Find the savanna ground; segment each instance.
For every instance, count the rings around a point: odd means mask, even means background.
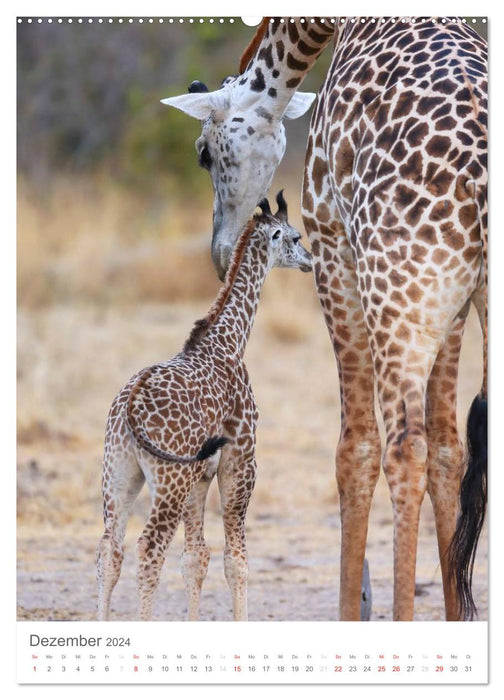
[[[103,434],[107,411],[117,390],[138,369],[178,353],[195,320],[205,314],[218,287],[209,259],[209,201],[202,210],[171,206],[146,214],[141,203],[100,182],[59,182],[46,195],[43,204],[21,180],[19,185],[18,278],[18,620],[94,620],[96,596],[94,550],[102,531],[100,480]],[[257,454],[259,473],[248,514],[247,531],[250,562],[249,613],[250,620],[337,620],[340,530],[338,497],[334,473],[334,455],[339,429],[339,393],[336,366],[311,277],[295,271],[273,270],[265,286],[246,358],[260,412]],[[392,600],[392,512],[385,478],[381,475],[372,508],[367,549],[373,592],[373,620],[390,620]],[[443,620],[442,590],[431,504],[427,497],[423,507],[419,537],[415,615],[418,620]],[[201,617],[206,620],[231,620],[231,605],[222,565],[223,535],[217,486],[213,483],[207,504],[206,531],[212,557],[202,596]],[[148,495],[145,489],[136,503],[127,533],[123,572],[113,598],[113,619],[136,619],[134,548],[148,510]],[[155,608],[156,620],[184,620],[186,607],[179,560],[182,548],[181,527],[168,553]],[[481,333],[472,312],[466,330],[460,370],[459,413],[462,431],[468,408],[481,380]],[[481,619],[487,619],[487,539],[485,527],[476,562],[474,591]],[[292,224],[301,225],[295,193],[289,200]]]

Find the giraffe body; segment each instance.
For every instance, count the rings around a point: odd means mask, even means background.
[[[454,532],[463,462],[455,415],[458,354],[469,300],[484,294],[486,233],[480,222],[485,213],[486,159],[485,66],[481,54],[482,43],[457,26],[444,29],[430,26],[405,29],[398,25],[376,30],[348,25],[336,46],[333,61],[313,115],[308,143],[303,198],[303,218],[313,249],[316,284],[338,360],[343,402],[343,424],[338,453],[337,471],[342,513],[342,582],[339,608],[344,619],[358,618],[357,598],[352,588],[360,575],[372,489],[378,476],[381,452],[374,412],[374,381],[387,435],[383,463],[392,498],[395,532],[394,619],[412,619],[418,521],[424,493],[428,489],[434,508],[448,619],[458,619],[459,607],[449,574],[447,553]]]
[[[484,383],[468,420],[482,427],[486,419],[487,271],[486,44],[462,22],[425,19],[416,21],[372,18],[335,19],[265,19],[242,62],[240,75],[220,90],[242,92],[224,113],[227,124],[240,111],[242,130],[261,113],[280,141],[283,131],[281,120],[305,75],[324,47],[334,39],[333,59],[313,112],[307,148],[302,201],[303,220],[312,246],[315,281],[338,364],[342,407],[341,431],[336,458],[342,525],[340,619],[359,619],[359,595],[371,501],[382,461],[390,490],[394,516],[394,619],[407,620],[413,617],[417,533],[420,508],[426,489],[433,502],[443,580],[447,620],[472,616],[474,609],[470,588],[472,564],[482,520],[469,536],[465,519],[474,520],[476,510],[485,515],[486,460],[474,460],[478,468],[467,467],[481,487],[481,497],[461,515],[454,539],[464,456],[456,425],[456,387],[461,340],[470,303],[477,308],[484,335]],[[216,147],[233,149],[233,136],[222,128],[223,113],[209,112],[211,128],[203,126],[205,146],[214,165],[212,179],[221,210],[225,193],[218,175],[220,162]],[[217,270],[225,269],[232,239],[214,211],[213,253]],[[375,389],[385,424],[386,442],[383,455],[374,408]],[[278,165],[277,155],[271,151],[262,154],[269,167]],[[246,87],[255,98],[251,110],[242,94]],[[240,153],[246,158],[246,145],[241,140]]]
[[[207,317],[197,322],[182,352],[169,361],[145,369],[133,376],[113,401],[107,422],[102,479],[105,531],[97,548],[98,619],[109,619],[111,594],[120,574],[126,525],[131,506],[146,480],[151,497],[151,512],[137,545],[137,583],[140,600],[139,617],[143,620],[151,619],[153,602],[166,552],[181,519],[186,527],[182,567],[188,599],[188,619],[198,619],[200,593],[209,562],[209,549],[205,542],[203,529],[205,500],[212,479],[217,475],[221,499],[225,534],[224,569],[232,596],[234,620],[247,619],[246,595],[248,568],[245,534],[245,517],[256,476],[255,435],[258,413],[243,356],[266,273],[273,266],[311,270],[311,258],[299,243],[300,235],[288,224],[285,200],[278,196],[279,211],[273,216],[266,201],[262,203],[263,213],[249,222],[238,241],[226,281]]]

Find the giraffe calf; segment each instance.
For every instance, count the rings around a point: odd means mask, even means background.
[[[277,196],[278,211],[273,215],[266,199],[259,203],[262,211],[249,222],[238,239],[224,284],[207,316],[196,323],[182,351],[169,361],[151,366],[136,374],[117,395],[110,410],[106,429],[102,484],[105,530],[97,547],[98,620],[109,619],[111,595],[120,574],[126,525],[132,505],[146,480],[151,495],[151,512],[137,544],[137,584],[140,601],[139,617],[143,620],[151,619],[153,601],[167,549],[182,518],[185,528],[182,568],[188,599],[188,619],[198,620],[200,596],[209,561],[209,549],[204,540],[204,510],[207,493],[212,479],[217,475],[221,499],[225,536],[224,566],[226,579],[231,590],[234,620],[246,620],[248,564],[245,535],[245,517],[256,476],[255,435],[258,414],[243,356],[255,315],[262,286],[267,273],[273,267],[289,267],[310,271],[312,258],[300,243],[301,235],[287,222],[287,206],[281,191]]]

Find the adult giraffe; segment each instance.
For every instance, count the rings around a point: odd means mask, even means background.
[[[413,619],[417,538],[420,507],[427,489],[434,507],[447,620],[472,618],[475,610],[471,589],[472,569],[486,504],[487,301],[486,45],[462,20],[355,18],[351,19],[265,18],[242,58],[239,76],[227,79],[219,90],[210,93],[202,83],[192,83],[190,94],[163,100],[202,121],[202,134],[196,143],[200,164],[211,172],[214,192],[212,256],[222,277],[235,240],[258,201],[265,195],[286,146],[282,118],[294,118],[305,112],[315,96],[296,91],[308,71],[328,43],[334,39],[333,59],[313,112],[307,149],[302,202],[303,219],[312,247],[316,285],[337,358],[342,402],[342,425],[336,460],[342,524],[340,619],[359,619],[360,590],[370,505],[380,467],[381,447],[374,409],[375,385],[387,433],[382,463],[390,489],[394,515],[394,620]],[[484,374],[482,387],[471,408],[467,427],[471,454],[461,488],[464,457],[456,425],[456,387],[460,346],[470,302],[477,308],[484,335]],[[456,521],[460,493],[461,514]]]

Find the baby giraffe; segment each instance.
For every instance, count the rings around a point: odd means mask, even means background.
[[[273,215],[267,200],[260,202],[261,213],[254,216],[237,241],[224,284],[207,316],[196,323],[182,352],[169,361],[151,366],[136,374],[120,392],[111,406],[106,429],[102,484],[105,531],[97,547],[98,620],[109,619],[111,594],[120,574],[126,525],[132,504],[146,480],[151,496],[151,512],[137,544],[137,584],[140,601],[139,619],[150,620],[154,599],[167,549],[182,518],[186,534],[181,567],[188,598],[188,620],[198,620],[201,589],[209,561],[209,549],[204,540],[204,512],[206,496],[213,477],[217,474],[225,532],[224,566],[226,579],[231,590],[234,620],[246,620],[248,564],[245,536],[245,517],[256,476],[255,433],[258,414],[243,356],[254,319],[261,289],[267,273],[273,267],[297,268],[306,272],[311,269],[311,255],[300,245],[301,235],[287,222],[287,206],[281,191],[277,196],[278,211]]]

